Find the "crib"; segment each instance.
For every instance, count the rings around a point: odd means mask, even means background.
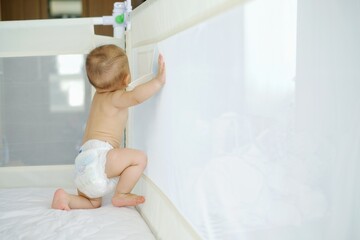
[[[313,239],[319,240],[360,239],[360,193],[358,171],[360,167],[360,96],[358,92],[360,88],[360,49],[358,45],[360,41],[360,7],[355,0],[344,1],[280,0],[205,0],[198,1],[148,0],[130,13],[125,11],[126,25],[112,22],[111,17],[9,22],[0,22],[0,239],[7,239],[232,239],[264,240],[269,239],[292,240]],[[73,182],[73,161],[81,143],[82,133],[93,91],[87,82],[83,67],[84,55],[97,46],[110,43],[125,48],[129,59],[132,77],[129,89],[152,78],[156,72],[156,58],[160,52],[164,55],[167,68],[167,83],[158,94],[148,101],[131,109],[124,141],[124,146],[144,150],[148,155],[148,166],[133,192],[145,196],[147,202],[136,207],[116,208],[111,205],[109,196],[105,196],[103,206],[97,210],[61,211],[50,209],[53,191],[60,186],[75,193]],[[114,24],[114,38],[94,35],[93,25]]]

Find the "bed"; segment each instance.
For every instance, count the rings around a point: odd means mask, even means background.
[[[0,22],[0,239],[163,239],[167,240],[230,239],[265,240],[269,239],[314,240],[360,239],[360,189],[359,185],[360,153],[360,73],[359,69],[360,55],[360,4],[355,0],[314,1],[280,0],[182,0],[148,0],[131,13],[131,31],[126,31],[126,51],[128,55],[133,84],[149,80],[156,69],[155,54],[162,53],[166,62],[167,83],[161,92],[145,103],[129,111],[129,119],[126,131],[126,146],[144,151],[148,156],[148,166],[133,192],[145,196],[147,202],[135,208],[113,208],[106,197],[103,207],[95,210],[57,211],[49,208],[54,190],[59,187],[73,190],[73,162],[81,143],[83,124],[92,95],[80,59],[96,46],[111,43],[121,45],[117,39],[94,35],[94,25],[97,19],[61,19]],[[76,72],[60,71],[62,65],[72,54],[78,65]]]
[[[137,210],[133,207],[126,207],[118,208],[111,205],[111,196],[105,196],[102,208],[90,210],[77,210],[67,211],[55,210],[50,208],[53,193],[55,188],[4,188],[0,190],[0,239],[6,240],[19,239],[114,239],[114,235],[118,239],[136,240],[140,239],[145,240],[154,240],[155,238],[147,225]],[[66,189],[74,193],[75,189]]]

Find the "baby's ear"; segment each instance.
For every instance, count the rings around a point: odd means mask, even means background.
[[[131,80],[131,78],[130,74],[127,74],[124,81],[127,87],[130,82]]]
[[[126,75],[123,80],[122,82],[123,88],[126,88],[129,84],[131,79],[130,74],[126,74]]]

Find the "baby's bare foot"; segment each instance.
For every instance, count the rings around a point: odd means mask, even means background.
[[[139,196],[134,194],[128,193],[118,193],[120,194],[115,194],[113,198],[112,199],[112,204],[117,207],[131,206],[135,206],[144,203],[145,199],[143,196]]]
[[[51,206],[53,209],[66,210],[70,210],[69,203],[69,197],[67,193],[62,189],[57,189],[55,193],[54,194],[53,201]]]

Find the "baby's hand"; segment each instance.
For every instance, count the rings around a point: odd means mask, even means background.
[[[158,62],[158,73],[156,77],[158,80],[162,85],[165,84],[166,80],[166,72],[165,63],[162,55],[160,54],[159,53]]]

